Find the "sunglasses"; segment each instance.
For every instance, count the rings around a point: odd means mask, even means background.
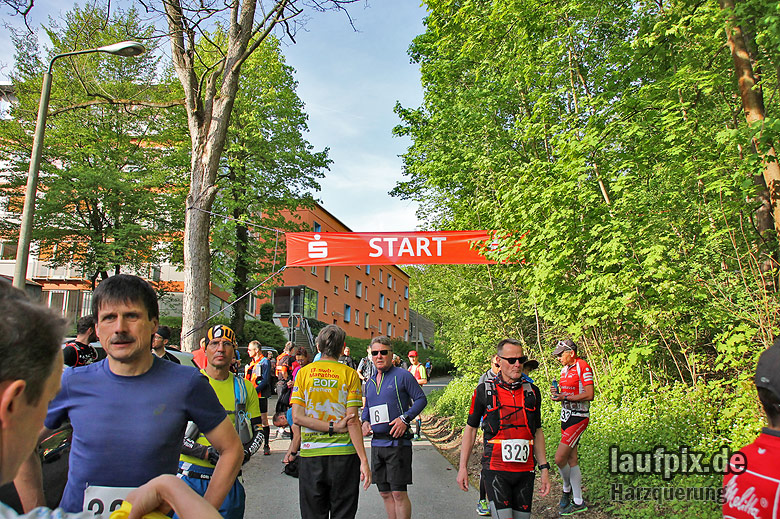
[[[385,349],[383,350],[372,350],[371,353],[372,356],[376,356],[381,354],[382,356],[386,356],[389,354],[390,350]]]
[[[508,357],[498,356],[502,359],[508,362],[509,364],[513,365],[518,362],[522,364],[524,364],[527,360],[527,356],[515,357]]]

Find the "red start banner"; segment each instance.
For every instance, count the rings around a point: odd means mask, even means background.
[[[496,244],[491,237],[492,231],[442,231],[440,232],[379,232],[375,233],[321,232],[286,233],[287,245],[287,266],[334,266],[414,264],[493,264],[498,263],[485,257],[482,252],[496,248]]]

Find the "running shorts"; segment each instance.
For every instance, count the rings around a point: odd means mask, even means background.
[[[412,484],[412,446],[371,447],[371,455],[372,481],[377,484],[379,492],[398,491],[407,492],[407,485]]]
[[[560,442],[573,448],[576,447],[582,434],[583,434],[589,423],[589,416],[576,416],[570,413],[566,420],[561,420],[561,429],[562,433]],[[563,414],[561,418],[565,418]]]
[[[263,397],[259,397],[259,408],[261,413],[267,413],[268,409],[268,398]]]
[[[524,472],[516,472],[498,471],[483,469],[482,475],[488,499],[496,510],[499,517],[511,517],[515,514],[502,513],[502,510],[511,510],[523,514],[530,514],[532,502],[535,475],[534,471]]]

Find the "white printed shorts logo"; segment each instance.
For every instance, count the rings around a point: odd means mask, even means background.
[[[322,258],[328,258],[328,244],[325,240],[320,240],[321,236],[319,234],[315,234],[313,237],[315,241],[309,242],[308,245],[308,257],[313,259]]]
[[[741,511],[757,519],[763,516],[764,511],[768,508],[769,504],[766,498],[757,496],[755,487],[752,486],[746,489],[740,494],[741,490],[737,486],[737,478],[733,477],[726,485],[724,498],[730,508]]]

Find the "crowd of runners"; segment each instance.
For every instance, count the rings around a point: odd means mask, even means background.
[[[374,337],[359,364],[350,356],[343,328],[327,324],[316,337],[317,355],[310,360],[308,351],[288,343],[278,359],[263,354],[260,342],[249,342],[247,366],[238,370],[235,332],[225,324],[208,328],[198,362],[202,369],[185,366],[164,351],[171,331],[160,326],[156,293],[146,281],[131,275],[116,275],[101,282],[92,295],[92,317],[78,321],[76,340],[60,347],[65,321],[0,279],[0,483],[14,482],[20,506],[32,518],[128,517],[137,518],[156,509],[180,518],[243,518],[246,514],[241,468],[256,453],[270,454],[269,399],[276,388],[277,401],[273,422],[291,440],[283,461],[298,479],[301,518],[355,518],[360,491],[375,483],[389,519],[410,519],[413,510],[407,487],[413,483],[413,441],[421,435],[419,415],[428,403],[422,388],[431,376],[414,351],[408,352],[409,368],[401,366],[389,337]],[[503,519],[530,518],[535,482],[538,473],[540,496],[550,493],[550,471],[540,408],[543,397],[561,403],[561,440],[552,459],[563,482],[559,513],[564,517],[586,511],[578,455],[579,441],[587,427],[594,391],[592,370],[570,338],[557,343],[551,354],[561,362],[561,375],[544,395],[531,376],[539,361],[527,358],[521,342],[507,337],[499,342],[489,367],[474,390],[463,436],[457,482],[464,491],[469,489],[468,463],[480,428],[483,441],[478,514]],[[777,490],[776,463],[764,463],[766,475],[757,470],[762,458],[778,455],[780,401],[780,348],[777,344],[762,355],[755,382],[770,423],[754,445],[743,450],[754,470],[726,477],[724,517],[752,517],[759,506],[777,506],[777,498],[747,499]],[[42,507],[46,503],[38,443],[69,424],[72,431],[67,479],[57,512]],[[20,516],[0,502],[0,519]],[[104,359],[88,344],[98,339],[106,355]],[[371,437],[370,461],[364,446],[364,437]]]

